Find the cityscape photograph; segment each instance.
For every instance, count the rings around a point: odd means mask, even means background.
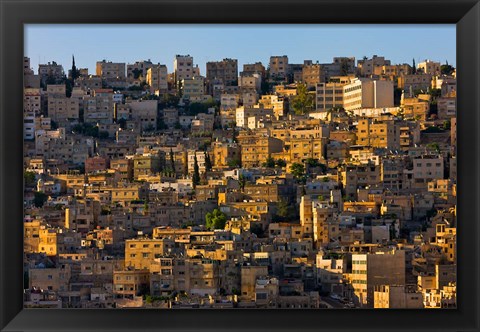
[[[277,309],[448,309],[457,307],[456,202],[456,25],[58,25],[26,24],[23,66],[24,210],[24,308]]]

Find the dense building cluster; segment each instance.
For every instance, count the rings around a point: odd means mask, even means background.
[[[66,74],[62,65],[55,63],[40,64],[36,75],[30,67],[30,58],[24,58],[24,227],[25,307],[102,308],[141,307],[170,308],[456,308],[456,80],[453,66],[428,60],[418,64],[394,64],[380,55],[369,58],[335,57],[330,64],[307,60],[299,64],[289,63],[288,55],[272,56],[266,66],[260,62],[244,64],[241,72],[236,59],[206,62],[205,77],[191,55],[175,55],[172,70],[166,65],[141,60],[132,64],[98,61],[94,75],[74,64]]]

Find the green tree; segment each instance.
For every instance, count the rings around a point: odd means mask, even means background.
[[[192,179],[193,185],[195,189],[196,187],[196,186],[200,184],[200,177],[198,161],[197,158],[196,153],[195,151],[194,162],[194,171]]]
[[[307,158],[305,161],[306,164],[310,167],[318,167],[320,164],[318,159],[311,158]]]
[[[438,143],[434,142],[435,143],[430,143],[426,145],[426,147],[434,150],[438,153],[440,153],[440,147]]]
[[[205,150],[205,166],[206,172],[210,172],[212,169],[212,164],[209,153]]]
[[[263,163],[262,166],[268,168],[274,168],[275,166],[275,162],[274,158],[270,157],[269,157],[265,160],[267,161]]]
[[[437,98],[441,96],[441,89],[430,89],[429,93],[433,98]]]
[[[441,74],[446,75],[452,75],[455,70],[455,68],[448,64],[448,62],[445,63],[447,64],[441,65],[440,70],[441,70]]]
[[[34,205],[37,207],[42,207],[47,200],[48,200],[48,196],[45,193],[36,191],[34,193]]]
[[[286,167],[286,161],[282,159],[277,159],[275,162],[276,166],[281,167]]]
[[[133,70],[132,71],[134,79],[139,79],[140,76],[143,75],[143,70],[136,68]]]
[[[36,183],[35,178],[36,180],[35,172],[27,171],[24,172],[25,186],[26,186],[30,187],[35,186]]]
[[[289,204],[287,200],[283,199],[280,199],[277,203],[277,209],[276,214],[273,218],[273,221],[277,222],[290,221],[291,221],[298,218],[298,215],[294,205],[293,204]]]
[[[212,212],[208,212],[205,217],[206,221],[206,227],[211,230],[216,229],[224,229],[227,219],[225,214],[218,209],[214,209]]]
[[[450,130],[451,128],[451,121],[449,120],[445,120],[443,124],[443,129],[446,130]]]
[[[171,147],[169,154],[170,160],[170,165],[171,169],[175,174],[175,163],[174,154],[172,149]]]
[[[242,192],[243,192],[247,181],[246,180],[245,176],[242,174],[240,174],[239,177],[239,184]]]
[[[299,115],[308,113],[314,109],[314,100],[313,96],[309,93],[306,84],[299,84],[297,87],[297,95],[292,98],[291,105],[295,113],[295,114]]]
[[[230,167],[241,167],[241,161],[238,159],[232,159],[227,162],[227,165]]]
[[[72,66],[70,74],[70,76],[73,82],[80,76],[80,73],[75,64],[75,59],[73,54],[72,56]]]
[[[306,181],[305,167],[303,164],[299,163],[293,163],[291,166],[290,171],[296,180],[300,183],[305,183]]]

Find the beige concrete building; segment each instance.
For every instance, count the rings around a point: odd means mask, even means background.
[[[316,112],[326,112],[333,108],[342,108],[344,103],[344,92],[343,87],[350,82],[350,79],[346,80],[343,80],[339,82],[320,83],[316,85]]]
[[[286,80],[288,72],[288,56],[284,55],[282,56],[272,56],[270,57],[269,68],[270,79],[279,80]]]
[[[194,76],[193,57],[189,55],[176,55],[174,61],[174,78],[175,84],[177,84],[184,79],[189,79],[193,77]]]
[[[157,129],[157,111],[158,105],[156,100],[131,100],[126,103],[130,109],[131,119],[138,122],[140,126],[139,127],[143,130],[150,128]]]
[[[283,98],[276,95],[262,95],[260,100],[257,102],[260,104],[266,109],[273,109],[274,116],[278,118],[285,115],[285,101]]]
[[[221,61],[213,62],[206,62],[206,76],[208,83],[216,79],[220,79],[225,86],[233,85],[237,85],[238,79],[238,61],[239,60],[235,59],[226,58]]]
[[[239,103],[239,95],[237,94],[222,94],[220,100],[220,111],[234,110],[238,107]]]
[[[346,84],[343,88],[343,106],[346,111],[351,111],[362,108],[379,108],[392,107],[394,106],[393,95],[393,82],[384,80],[358,79],[359,78],[353,80],[350,84]]]
[[[405,91],[413,92],[416,90],[422,90],[425,92],[427,92],[431,85],[432,75],[428,74],[423,74],[419,73],[421,74],[416,74],[402,75],[398,77],[397,86]]]
[[[356,301],[363,307],[374,307],[374,290],[376,286],[387,285],[392,285],[405,286],[405,251],[393,249],[389,251],[380,251],[372,253],[362,254],[352,254],[352,283],[354,290]]]
[[[373,75],[375,72],[375,68],[380,67],[387,66],[391,65],[391,64],[390,60],[386,60],[385,57],[374,55],[371,59],[365,58],[361,60],[358,60],[357,65],[360,75],[365,76]]]
[[[145,81],[147,74],[148,70],[154,66],[154,64],[149,60],[145,60],[143,61],[136,61],[135,63],[131,64],[127,64],[126,69],[127,67],[127,79],[130,81],[136,81],[134,80]]]
[[[103,79],[114,79],[118,78],[121,79],[125,79],[126,77],[126,67],[125,63],[118,63],[108,62],[105,60],[96,63],[96,75],[101,77]]]
[[[357,144],[368,146],[381,148],[398,149],[400,148],[400,124],[395,122],[395,120],[390,120],[378,121],[371,119],[362,119],[358,121],[357,132]]]
[[[440,75],[441,73],[441,66],[440,62],[437,62],[429,60],[425,60],[424,62],[420,62],[417,66],[417,70],[421,71],[425,74],[434,75]]]
[[[80,110],[79,100],[75,98],[68,98],[64,96],[62,97],[52,96],[48,98],[48,116],[60,126],[67,126],[71,123],[76,123],[79,119],[79,108]]]
[[[258,93],[262,92],[261,91],[261,88],[262,78],[261,74],[256,73],[248,75],[244,74],[243,74],[239,77],[238,82],[239,87],[243,90],[254,90]]]
[[[156,260],[172,252],[174,248],[175,244],[174,240],[168,239],[129,239],[125,241],[125,267],[129,268],[133,268],[137,270],[147,270],[151,272],[157,272],[158,264],[156,264]]]
[[[182,90],[182,94],[183,98],[189,99],[193,99],[202,97],[205,93],[205,78],[200,76],[195,77],[187,78],[181,80],[182,84],[181,88]]]
[[[158,64],[147,69],[146,75],[146,81],[150,88],[150,93],[160,94],[168,92],[168,75],[167,66]]]
[[[114,112],[115,108],[113,98],[113,89],[98,89],[83,97],[84,113],[84,122],[89,123],[96,125],[98,123],[105,124],[109,124],[113,123]]]
[[[423,302],[423,298],[422,293],[416,291],[416,287],[411,287],[399,285],[380,285],[374,287],[374,308],[391,309],[419,309],[424,307]]]
[[[241,147],[241,151],[242,165],[244,168],[253,167],[260,167],[267,159],[272,153],[281,152],[283,151],[283,141],[272,137],[265,136],[258,134],[253,134],[243,132],[238,137],[238,142]]]
[[[268,266],[241,266],[241,299],[244,301],[255,301],[256,287],[257,279],[268,276]]]
[[[306,89],[315,87],[318,83],[325,82],[325,73],[324,73],[322,65],[318,64],[305,65],[303,66],[302,71],[302,81],[307,87],[308,88]]]
[[[146,294],[150,285],[150,274],[148,270],[121,270],[113,272],[113,293],[116,298],[126,298],[133,299],[134,297]]]

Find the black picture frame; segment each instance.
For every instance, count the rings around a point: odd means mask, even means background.
[[[0,160],[0,217],[0,329],[4,331],[227,331],[479,331],[479,222],[480,154],[479,140],[480,116],[480,5],[477,0],[387,0],[383,1],[365,0],[288,0],[176,0],[134,1],[90,0],[72,1],[50,0],[0,0],[1,21]],[[457,309],[439,310],[208,310],[86,309],[23,309],[23,268],[22,264],[23,246],[23,216],[22,95],[23,25],[29,23],[395,23],[456,24],[457,32],[458,124],[458,304]]]

